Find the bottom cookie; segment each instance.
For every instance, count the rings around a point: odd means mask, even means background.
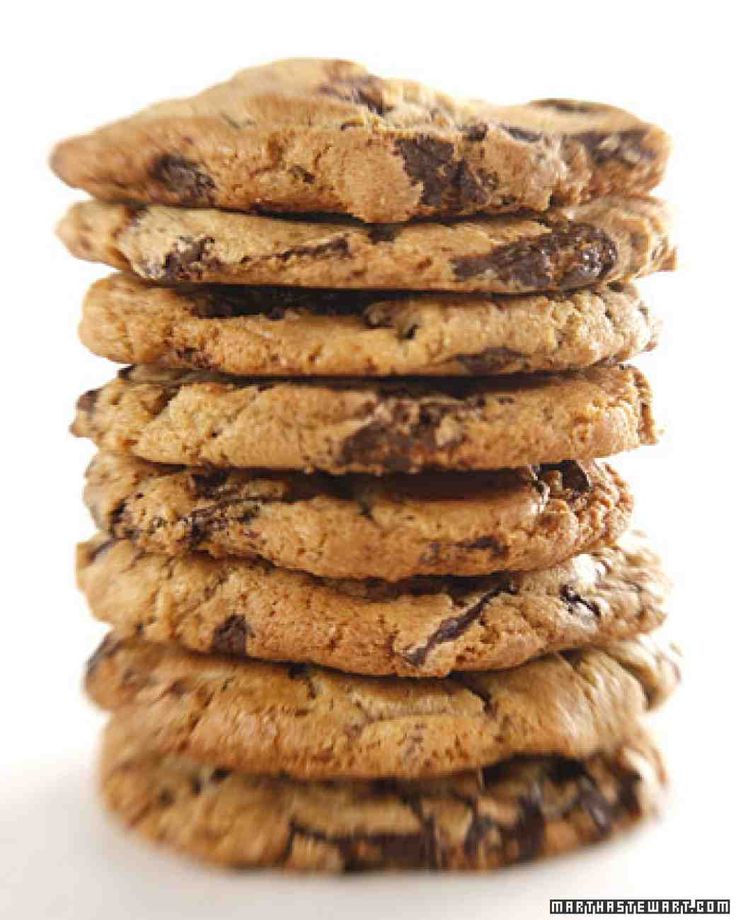
[[[237,773],[149,751],[131,732],[123,716],[115,716],[105,732],[101,758],[101,783],[104,802],[123,822],[147,837],[204,860],[240,868],[277,866],[289,869],[332,872],[377,869],[485,870],[567,851],[611,836],[656,810],[666,778],[659,752],[641,731],[613,752],[579,760],[551,757],[515,758],[485,769],[437,780],[411,781],[310,782]]]

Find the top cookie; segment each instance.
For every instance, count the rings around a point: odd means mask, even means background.
[[[666,206],[655,198],[604,198],[571,208],[559,208],[540,216],[525,214],[469,219],[458,222],[425,222],[372,228],[353,221],[291,220],[204,209],[190,209],[155,206],[134,207],[90,200],[73,205],[58,227],[59,236],[74,256],[128,270],[147,280],[167,284],[187,282],[362,289],[371,288],[516,294],[571,290],[601,283],[627,280],[675,266],[675,251],[669,236],[669,217]]]
[[[240,71],[232,79],[191,98],[166,101],[86,135],[63,141],[53,152],[51,166],[63,180],[99,198],[250,210],[344,213],[372,222],[396,222],[422,216],[445,216],[530,209],[541,212],[553,204],[569,204],[612,193],[643,193],[660,181],[670,149],[666,133],[617,108],[590,102],[550,99],[510,107],[455,100],[410,81],[382,79],[347,61],[296,59]]]

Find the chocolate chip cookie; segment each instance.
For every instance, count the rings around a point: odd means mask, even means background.
[[[58,144],[51,163],[59,177],[99,198],[250,210],[331,212],[348,213],[370,222],[396,222],[415,217],[548,208],[552,203],[572,203],[603,194],[645,192],[660,181],[669,152],[669,140],[662,130],[610,105],[552,98],[510,107],[459,101],[407,80],[385,80],[350,62],[337,60],[287,60],[246,70],[192,98],[164,102],[94,132]]]
[[[174,559],[140,551],[132,542],[100,535],[77,548],[77,576],[94,615],[110,624],[119,636],[137,636],[148,641],[177,644],[196,651],[272,660],[313,663],[359,674],[445,677],[452,671],[490,670],[511,667],[552,651],[601,644],[652,630],[663,622],[666,582],[657,559],[638,535],[627,535],[618,545],[578,556],[550,568],[524,573],[502,573],[484,578],[412,578],[393,585],[381,581],[328,580],[250,560],[213,559],[200,552]]]
[[[103,741],[100,776],[102,794],[107,807],[127,825],[151,840],[162,842],[199,859],[240,868],[278,866],[292,870],[334,872],[376,869],[482,870],[564,852],[614,835],[657,809],[666,777],[659,752],[640,730],[614,750],[581,760],[557,757],[516,758],[485,769],[437,780],[305,782],[283,777],[254,776],[155,752],[142,743],[122,716],[114,716],[108,726]]]
[[[444,775],[494,764],[513,756],[539,754],[581,758],[619,746],[646,710],[660,703],[678,683],[677,651],[647,636],[606,647],[551,654],[508,670],[463,673],[440,679],[377,678],[347,674],[303,664],[284,665],[190,653],[175,647],[109,635],[88,663],[86,686],[91,698],[105,709],[124,712],[134,733],[159,753],[177,753],[201,762],[252,773],[310,778],[417,778]]]
[[[569,374],[476,379],[450,378],[367,381],[362,379],[316,380],[269,380],[162,369],[146,365],[127,368],[101,389],[89,391],[80,398],[72,431],[113,452],[129,453],[154,462],[214,466],[381,474],[394,471],[415,472],[424,469],[492,469],[606,456],[657,441],[657,427],[652,416],[650,387],[639,370],[625,365],[591,369]]]
[[[616,284],[555,295],[510,296],[427,294],[369,291],[337,291],[293,288],[210,285],[161,287],[123,273],[96,282],[86,296],[80,332],[82,341],[91,351],[120,363],[155,364],[169,368],[206,369],[237,375],[352,375],[359,376],[508,374],[522,372],[560,371],[625,360],[655,345],[658,327],[633,286]]]
[[[663,203],[653,198],[607,198],[538,215],[519,215],[469,219],[451,223],[418,223],[372,227],[354,222],[313,219],[294,220],[204,209],[186,209],[152,205],[139,207],[90,200],[73,205],[59,225],[59,236],[74,256],[128,270],[147,280],[167,284],[207,282],[335,288],[482,291],[511,294],[562,291],[625,280],[674,267],[674,249],[669,237],[668,215]]]
[[[377,578],[394,581],[415,575],[475,575],[507,570],[527,570],[552,565],[569,557],[613,542],[629,523],[632,501],[628,489],[612,469],[602,464],[568,461],[560,464],[481,473],[397,474],[384,477],[283,474],[161,466],[122,455],[102,453],[89,466],[85,499],[98,526],[115,538],[129,539],[138,549],[179,556],[201,549],[215,556],[261,557],[277,565],[335,578]]]

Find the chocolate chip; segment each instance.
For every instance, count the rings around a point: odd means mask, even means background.
[[[175,679],[170,683],[166,689],[167,693],[180,698],[186,695],[189,691],[189,687],[183,679]],[[134,684],[133,678],[133,674],[128,671],[125,671],[123,677],[123,682],[125,683],[127,677],[129,682]]]
[[[77,411],[88,414],[93,412],[98,398],[101,391],[100,389],[91,389],[82,394],[78,399],[76,405]]]
[[[371,241],[376,244],[384,242],[392,242],[395,238],[399,229],[397,225],[393,224],[377,224],[371,226],[368,230],[368,236]]]
[[[121,645],[121,641],[115,638],[111,635],[107,635],[86,663],[86,674],[87,678],[92,677],[101,663],[114,655],[117,650]]]
[[[221,469],[215,469],[200,473],[191,473],[189,477],[190,486],[195,497],[200,498],[213,498],[217,496],[222,487],[228,481],[228,471]]]
[[[481,123],[474,123],[464,126],[462,129],[463,134],[468,141],[473,142],[478,142],[483,140],[486,138],[488,131],[488,125]]]
[[[178,346],[173,351],[175,357],[179,363],[191,368],[206,370],[216,369],[209,357],[196,348],[187,346]]]
[[[290,167],[288,172],[306,184],[310,185],[314,183],[316,177],[312,173],[297,164]]]
[[[118,541],[113,536],[96,545],[88,554],[87,559],[88,563],[92,563],[106,554]]]
[[[508,547],[495,536],[487,535],[472,539],[460,541],[456,545],[464,549],[473,550],[480,550],[487,549],[497,555],[502,555],[507,551]]]
[[[294,257],[306,257],[319,258],[326,256],[333,258],[344,257],[350,255],[350,246],[347,236],[339,236],[321,243],[312,245],[303,245],[291,248],[277,254],[277,258],[281,261],[287,261]],[[249,257],[245,257],[242,261],[247,261]]]
[[[467,210],[473,205],[482,205],[487,201],[489,189],[495,185],[496,180],[483,182],[476,175],[465,162],[459,162],[453,180],[456,193],[456,206],[458,210]]]
[[[482,615],[490,601],[497,596],[512,589],[512,583],[508,577],[498,576],[495,584],[465,610],[459,614],[442,620],[438,626],[421,645],[402,653],[402,657],[413,666],[419,666],[424,664],[429,654],[439,645],[456,640],[468,630]]]
[[[216,783],[222,782],[226,778],[231,775],[232,771],[227,769],[221,768],[215,768],[211,773],[209,778],[211,782]]]
[[[372,833],[356,831],[347,835],[331,835],[320,829],[310,827],[302,823],[291,821],[291,833],[316,841],[331,844],[337,848],[343,861],[345,870],[352,871],[368,868],[375,865],[375,859],[371,858],[370,849],[378,850],[381,865],[412,868],[438,868],[440,857],[439,843],[433,819],[427,818],[418,831],[411,833]]]
[[[453,144],[427,134],[422,134],[414,137],[397,139],[396,148],[404,160],[405,169],[410,178],[422,186],[420,202],[433,208],[441,206],[453,211],[464,211],[479,208],[488,201],[489,194],[498,184],[497,176],[482,171],[474,172],[465,160],[455,160]]]
[[[171,192],[175,194],[179,203],[185,205],[190,205],[212,204],[214,196],[215,183],[211,176],[206,173],[200,164],[181,156],[165,154],[157,158],[150,167],[150,174],[153,179],[161,183]]]
[[[596,827],[601,837],[607,836],[611,831],[613,824],[613,811],[610,805],[603,795],[590,778],[586,776],[580,779],[577,803],[583,808],[592,820]]]
[[[332,96],[362,106],[377,115],[383,115],[391,111],[393,107],[385,103],[383,97],[383,83],[380,78],[370,75],[336,81],[321,86],[317,91],[323,95]]]
[[[580,761],[561,757],[557,757],[550,761],[550,778],[553,783],[563,783],[571,781],[577,781],[580,777],[585,775],[585,771]]]
[[[579,615],[581,614],[587,617],[592,613],[594,617],[600,618],[601,614],[600,608],[596,602],[588,600],[575,591],[570,585],[563,585],[560,590],[560,596],[572,614]]]
[[[531,239],[525,239],[499,246],[487,253],[470,256],[455,257],[452,262],[456,278],[464,280],[488,273],[502,281],[531,291],[544,290],[549,287],[572,288],[591,284],[606,278],[616,263],[617,249],[613,240],[599,228],[580,223],[571,223],[555,228],[550,232]]]
[[[576,461],[571,460],[569,461],[563,461],[553,467],[559,470],[562,480],[563,487],[573,493],[574,497],[582,494],[589,493],[592,489],[592,480],[582,465]]]
[[[247,638],[252,635],[252,630],[243,615],[233,614],[217,626],[213,633],[211,643],[211,652],[226,655],[243,656],[247,655]]]
[[[426,134],[420,134],[415,137],[401,138],[396,141],[396,147],[403,159],[407,174],[415,181],[422,185],[421,202],[426,205],[441,206],[443,198],[452,182],[453,174],[454,149],[453,144]]]
[[[388,403],[386,417],[369,422],[344,440],[340,454],[340,462],[346,466],[356,463],[363,465],[378,464],[388,471],[399,472],[410,472],[414,467],[414,455],[419,451],[451,450],[461,442],[462,434],[439,440],[439,429],[446,417],[458,413],[458,407],[442,402],[428,402],[420,406],[418,414],[412,400],[395,399]]]
[[[493,820],[488,816],[474,811],[463,842],[463,848],[466,855],[470,860],[476,857],[480,849],[481,845],[488,833],[494,826]]]
[[[651,149],[645,146],[644,141],[647,133],[645,129],[631,129],[614,133],[592,131],[569,135],[568,138],[583,145],[594,163],[602,165],[613,160],[627,166],[633,166],[643,161],[650,161],[654,159],[656,153]]]
[[[481,375],[488,374],[492,375],[507,368],[511,365],[515,366],[522,365],[527,360],[527,356],[518,351],[503,347],[490,347],[474,354],[460,354],[455,356],[455,360],[471,373]]]
[[[507,124],[502,124],[499,126],[508,133],[512,138],[529,143],[533,143],[538,141],[543,137],[542,133]]]
[[[596,103],[575,100],[550,98],[548,99],[536,100],[528,104],[536,107],[545,108],[551,108],[561,112],[580,113],[588,113],[604,111],[606,106]]]
[[[209,267],[215,268],[221,264],[219,259],[208,255],[215,241],[213,237],[207,236],[196,238],[188,236],[180,236],[177,241],[174,248],[167,254],[160,266],[151,265],[147,266],[148,274],[156,280],[171,282],[195,280],[201,277],[204,268]]]
[[[519,804],[521,812],[521,818],[512,831],[508,832],[508,839],[515,841],[518,849],[518,861],[526,861],[532,859],[540,853],[544,842],[545,830],[545,821],[541,809],[535,796],[529,796],[520,798]]]
[[[226,318],[250,315],[257,315],[276,321],[283,319],[290,310],[300,310],[317,315],[338,315],[359,313],[377,301],[403,299],[409,296],[409,292],[388,292],[361,290],[314,289],[291,287],[257,287],[222,285],[208,285],[181,292],[188,298],[191,311],[200,318]]]

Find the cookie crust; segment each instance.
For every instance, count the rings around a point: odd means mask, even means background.
[[[680,678],[675,651],[649,636],[621,642],[604,649],[587,649],[552,654],[509,670],[466,673],[440,679],[378,678],[344,674],[307,665],[285,665],[194,654],[172,647],[110,635],[88,663],[86,687],[93,700],[105,709],[124,712],[137,736],[159,753],[177,753],[201,762],[258,774],[286,774],[299,778],[413,778],[439,776],[490,765],[517,755],[550,754],[578,758],[618,747],[647,709],[662,702]]]
[[[612,193],[643,193],[658,184],[669,154],[669,140],[662,130],[614,107],[589,102],[547,99],[515,107],[457,100],[410,81],[381,79],[355,63],[333,60],[287,60],[246,70],[192,98],[162,102],[128,118],[59,144],[52,154],[52,167],[63,180],[99,198],[247,210],[334,212],[350,214],[370,222],[393,222],[421,217],[548,208],[552,203],[565,204]]]
[[[374,869],[486,870],[568,851],[612,836],[658,810],[667,776],[660,756],[650,739],[640,731],[612,752],[580,760],[557,758],[518,758],[481,771],[456,775],[442,780],[301,782],[286,778],[257,777],[154,752],[137,739],[123,717],[114,716],[105,732],[100,761],[100,788],[107,808],[137,833],[199,859],[238,868],[278,866],[288,870],[338,872]]]
[[[619,365],[560,375],[544,375],[466,380],[459,378],[396,381],[334,380],[267,380],[137,366],[123,370],[109,383],[80,397],[72,432],[92,439],[101,448],[161,463],[230,467],[366,473],[417,472],[423,469],[494,469],[606,456],[657,441],[657,427],[652,415],[650,387],[638,369]]]
[[[332,291],[289,288],[208,286],[160,287],[125,274],[116,274],[95,283],[86,296],[80,330],[81,341],[93,352],[123,364],[154,364],[170,368],[205,369],[236,375],[326,375],[386,376],[403,375],[442,376],[561,371],[623,361],[655,346],[659,328],[633,286],[616,284],[559,295],[505,296],[408,294],[401,292]]]

